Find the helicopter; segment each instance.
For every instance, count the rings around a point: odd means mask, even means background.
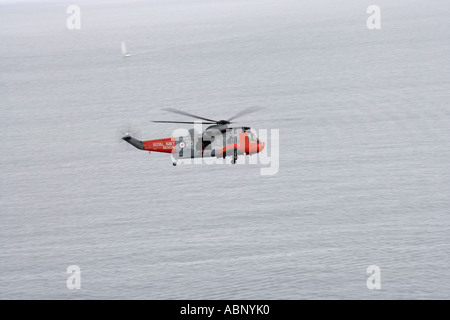
[[[177,160],[181,159],[204,158],[208,157],[225,158],[228,156],[232,157],[231,162],[234,165],[240,155],[253,155],[263,150],[265,146],[265,142],[258,138],[251,128],[246,126],[236,127],[229,127],[233,120],[243,115],[254,112],[258,109],[252,108],[246,108],[227,120],[215,120],[199,116],[172,108],[167,108],[163,110],[197,119],[201,121],[151,121],[155,123],[201,124],[210,124],[200,135],[195,128],[188,130],[189,134],[184,136],[142,141],[132,137],[128,132],[121,138],[138,149],[150,152],[170,153],[175,160],[172,165],[177,166]]]

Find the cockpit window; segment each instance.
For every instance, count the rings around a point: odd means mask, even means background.
[[[256,141],[257,140],[256,136],[252,133],[248,133],[249,141]]]

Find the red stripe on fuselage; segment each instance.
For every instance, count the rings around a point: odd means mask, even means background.
[[[234,150],[234,148],[240,149],[238,144],[231,144],[229,145],[228,145],[223,148],[219,152],[217,155],[217,157],[222,157],[224,153],[228,152],[229,155],[232,155],[233,153],[233,152],[229,150]]]

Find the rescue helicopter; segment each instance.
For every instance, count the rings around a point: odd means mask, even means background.
[[[230,127],[232,121],[241,116],[260,110],[255,108],[246,108],[227,120],[215,120],[199,116],[172,108],[163,109],[163,110],[197,119],[201,121],[151,121],[155,123],[201,124],[210,124],[201,134],[194,128],[188,130],[189,134],[185,136],[167,138],[141,141],[127,133],[121,138],[138,149],[150,152],[170,153],[175,160],[172,165],[177,166],[177,160],[182,159],[203,158],[208,157],[225,158],[228,156],[232,157],[231,162],[234,165],[240,155],[253,155],[263,150],[265,146],[265,142],[258,138],[251,128],[246,126],[234,127]]]

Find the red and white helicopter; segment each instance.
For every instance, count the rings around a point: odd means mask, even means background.
[[[198,119],[202,121],[151,121],[157,123],[204,124],[212,124],[200,134],[194,128],[189,130],[189,135],[183,136],[152,140],[140,141],[126,133],[122,139],[139,149],[151,152],[171,153],[175,160],[172,165],[177,166],[177,159],[186,159],[210,157],[225,158],[227,155],[232,157],[232,163],[235,164],[239,155],[253,155],[263,150],[266,144],[252,132],[250,127],[229,127],[233,120],[240,116],[256,111],[255,108],[243,110],[227,120],[222,120],[218,121],[194,115],[177,109],[170,108],[164,110]]]

